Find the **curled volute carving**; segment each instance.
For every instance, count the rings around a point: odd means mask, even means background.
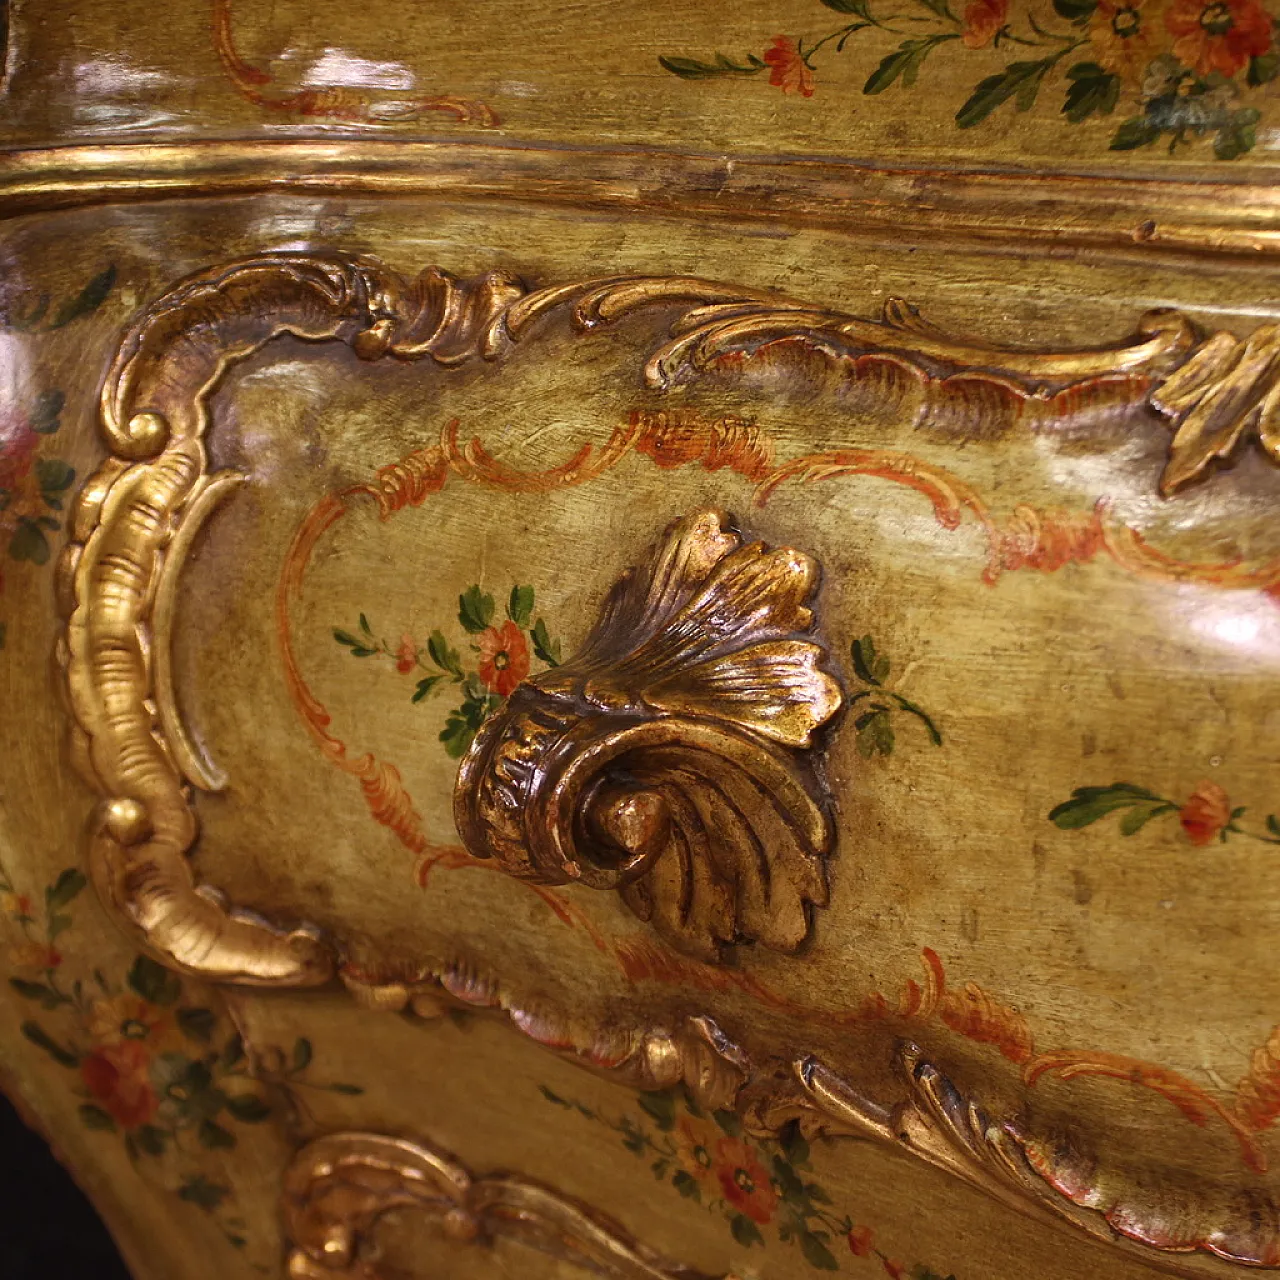
[[[669,1259],[639,1241],[609,1217],[538,1182],[508,1174],[476,1176],[450,1154],[427,1144],[375,1133],[355,1132],[322,1136],[300,1151],[285,1173],[281,1206],[289,1248],[286,1271],[291,1280],[390,1280],[389,1272],[378,1265],[370,1240],[383,1216],[397,1211],[416,1213],[436,1222],[445,1240],[484,1248],[502,1237],[555,1257],[580,1269],[618,1280],[735,1280],[731,1275],[711,1276]]]
[[[724,513],[708,509],[674,523],[641,566],[626,571],[607,597],[596,625],[574,659],[520,686],[478,735],[462,764],[455,793],[455,819],[471,854],[495,858],[514,876],[551,884],[575,882],[599,889],[616,889],[628,907],[675,945],[707,960],[719,959],[724,947],[746,939],[791,952],[809,935],[811,906],[827,903],[825,860],[835,837],[812,754],[815,733],[834,716],[843,701],[839,684],[822,666],[823,650],[809,634],[819,566],[801,551],[745,542]]]

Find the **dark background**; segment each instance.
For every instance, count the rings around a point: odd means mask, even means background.
[[[25,1126],[10,1103],[0,1093],[0,1280],[130,1280],[108,1233],[85,1198],[39,1136]]]

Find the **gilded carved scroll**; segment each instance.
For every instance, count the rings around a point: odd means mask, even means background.
[[[200,834],[193,790],[216,789],[221,779],[181,726],[168,652],[178,577],[195,532],[244,477],[210,470],[204,442],[212,397],[227,369],[282,334],[345,343],[363,360],[497,361],[561,307],[580,333],[659,307],[679,314],[641,373],[654,391],[797,347],[872,388],[912,384],[919,414],[963,437],[978,417],[1050,429],[1081,405],[1148,408],[1173,430],[1161,491],[1172,495],[1255,438],[1275,461],[1275,335],[1265,327],[1246,340],[1201,331],[1173,312],[1144,316],[1133,339],[1096,350],[1041,354],[950,338],[898,302],[874,322],[748,289],[683,277],[613,278],[533,291],[501,272],[462,282],[432,268],[410,282],[370,259],[298,252],[235,261],[182,283],[143,312],[122,340],[101,393],[101,425],[110,454],[79,495],[58,579],[68,620],[62,645],[77,762],[102,796],[89,844],[89,869],[103,901],[140,944],[168,965],[209,979],[286,987],[325,983],[337,972],[356,995],[384,1008],[451,997],[502,1008],[531,1036],[649,1088],[683,1082],[774,1124],[816,1109],[831,1123],[895,1142],[1000,1194],[1043,1201],[1105,1238],[1111,1221],[1137,1222],[1090,1191],[1083,1163],[1026,1136],[1011,1119],[994,1128],[942,1088],[939,1069],[909,1066],[910,1114],[867,1102],[854,1125],[847,1090],[811,1097],[819,1073],[754,1060],[708,1018],[573,1037],[548,1014],[527,1015],[496,980],[426,970],[403,980],[358,971],[344,959],[343,942],[307,926],[279,928],[200,882],[189,858]],[[613,593],[589,642],[565,665],[525,685],[482,729],[459,775],[457,821],[468,849],[527,879],[616,889],[630,909],[676,945],[707,960],[744,937],[787,952],[802,943],[827,892],[825,860],[833,845],[828,804],[808,753],[842,702],[811,632],[816,565],[801,552],[747,543],[718,512],[698,512],[679,523]],[[1197,1210],[1194,1232],[1127,1231],[1168,1255],[1198,1250],[1259,1266],[1280,1266],[1280,1230],[1240,1226],[1250,1215],[1237,1204]],[[863,451],[843,450],[758,472],[763,495],[791,477],[828,478],[871,466]],[[318,731],[322,751],[358,779],[372,806],[389,804],[386,769]],[[938,511],[983,510],[970,493],[899,464],[895,476],[926,493]],[[380,502],[434,483],[422,459],[391,470]],[[493,460],[463,447],[440,464],[482,472]],[[767,877],[744,854],[764,842],[774,862]],[[337,515],[331,504],[307,531],[314,540]],[[603,468],[635,442],[631,436],[597,459]]]
[[[382,1273],[366,1247],[381,1217],[396,1210],[430,1216],[447,1240],[483,1247],[502,1237],[618,1280],[733,1280],[732,1276],[713,1277],[660,1256],[606,1216],[539,1183],[505,1173],[476,1177],[453,1157],[426,1144],[370,1133],[342,1133],[319,1138],[299,1152],[285,1174],[282,1203],[289,1246],[287,1274],[294,1280],[377,1280]]]

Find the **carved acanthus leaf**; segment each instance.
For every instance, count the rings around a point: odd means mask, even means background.
[[[808,934],[810,906],[827,902],[824,856],[832,846],[832,827],[804,753],[843,701],[838,682],[821,667],[822,649],[807,635],[814,619],[807,603],[817,584],[817,564],[797,551],[744,542],[721,512],[705,511],[675,523],[642,566],[627,572],[610,593],[581,651],[564,665],[523,684],[481,731],[464,760],[455,792],[455,820],[470,853],[497,858],[510,873],[533,880],[617,889],[632,911],[681,948],[711,960],[731,943],[748,938],[783,951],[794,950]]]

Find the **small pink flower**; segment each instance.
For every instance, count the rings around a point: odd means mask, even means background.
[[[417,666],[417,647],[412,637],[406,633],[402,637],[395,655],[397,670],[404,675],[410,672]]]
[[[1231,805],[1228,795],[1222,787],[1212,781],[1201,781],[1180,809],[1179,816],[1182,827],[1191,843],[1198,846],[1208,845],[1231,821]]]

